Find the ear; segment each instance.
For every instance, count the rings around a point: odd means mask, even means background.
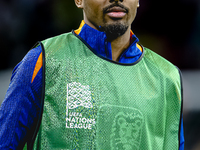
[[[85,0],[75,0],[75,3],[78,8],[83,8],[83,1]]]
[[[137,7],[139,8],[140,4],[139,5],[139,0],[138,1]]]

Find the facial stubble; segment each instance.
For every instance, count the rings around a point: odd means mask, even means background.
[[[107,24],[106,23],[98,29],[101,30],[99,31],[105,32],[107,36],[107,40],[110,41],[111,41],[123,35],[127,30],[129,26],[125,24],[119,23],[121,22],[115,22],[117,23]]]
[[[108,23],[106,19],[105,18],[105,17],[107,10],[113,7],[117,6],[122,8],[127,11],[125,12],[127,13],[129,12],[128,8],[127,8],[120,4],[113,4],[103,9],[103,25],[98,27],[99,30],[106,33],[107,37],[108,40],[111,41],[121,36],[126,32],[129,27],[128,23],[128,19],[127,19],[124,21],[123,21],[120,19],[111,19],[113,23]]]

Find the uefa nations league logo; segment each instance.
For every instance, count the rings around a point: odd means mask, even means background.
[[[91,118],[91,116],[83,116],[85,115],[80,112],[75,110],[79,107],[86,108],[88,109],[93,108],[91,94],[91,92],[89,88],[89,85],[85,86],[80,83],[74,82],[67,84],[67,93],[66,116],[66,128],[79,128],[88,129],[92,129],[92,126],[96,123],[94,118]],[[74,111],[69,111],[72,110]]]

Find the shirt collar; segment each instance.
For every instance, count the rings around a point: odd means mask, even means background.
[[[75,30],[74,32],[79,36],[92,48],[94,53],[102,57],[112,60],[112,52],[111,43],[107,41],[107,37],[105,33],[92,28],[83,21],[82,21],[80,26],[79,29]],[[121,63],[133,63],[139,59],[142,54],[142,47],[138,44],[136,43],[139,41],[138,39],[132,31],[130,31],[130,37],[131,43],[129,47],[125,50],[124,50],[120,56],[119,61]]]

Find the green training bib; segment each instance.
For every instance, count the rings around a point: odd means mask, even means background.
[[[45,96],[43,114],[41,125],[36,139],[34,145],[34,149],[51,150],[72,150],[77,149],[86,150],[90,149],[105,150],[147,150],[178,149],[179,145],[179,127],[181,112],[181,87],[179,71],[176,67],[161,57],[145,47],[143,58],[135,64],[121,64],[101,58],[96,55],[79,39],[71,33],[67,33],[44,41],[42,42],[44,46],[46,59]]]

